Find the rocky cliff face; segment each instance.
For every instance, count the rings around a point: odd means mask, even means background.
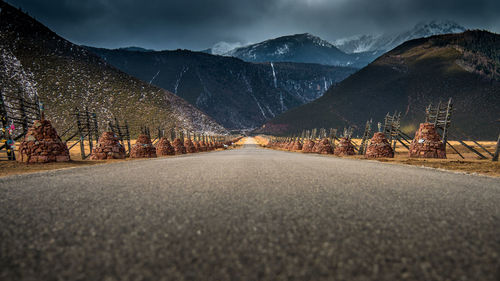
[[[103,58],[108,63],[129,74],[149,83],[170,91],[194,105],[201,110],[229,129],[245,129],[258,127],[268,120],[289,109],[314,100],[319,97],[328,89],[352,74],[357,69],[346,67],[337,67],[314,64],[294,63],[248,63],[236,58],[210,55],[205,53],[182,50],[154,52],[140,52],[136,51],[99,49],[87,47],[87,49]]]

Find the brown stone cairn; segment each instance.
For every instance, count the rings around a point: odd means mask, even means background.
[[[19,149],[20,158],[17,161],[28,163],[64,162],[70,160],[69,151],[66,144],[61,140],[56,131],[52,126],[50,121],[46,120],[37,120],[29,130],[20,144]]]
[[[187,153],[186,149],[183,143],[179,138],[175,138],[172,144],[173,147],[176,155],[185,154]]]
[[[314,153],[318,153],[318,150],[321,143],[321,139],[320,141],[316,141],[313,148],[312,147],[312,152]]]
[[[384,134],[380,132],[376,132],[370,141],[369,145],[367,147],[365,155],[368,158],[393,158],[394,156],[394,152],[391,146],[391,145]]]
[[[157,156],[164,156],[171,155],[175,155],[175,152],[174,147],[173,147],[168,139],[164,137],[162,137],[159,141],[156,146],[156,152]]]
[[[425,158],[446,158],[446,151],[445,144],[441,141],[440,137],[433,124],[429,123],[421,123],[410,146],[409,155],[410,157]]]
[[[152,145],[151,140],[147,135],[141,134],[137,139],[136,143],[134,145],[131,150],[130,157],[133,158],[155,158],[157,157],[156,152],[156,148]]]
[[[335,147],[334,154],[337,156],[355,155],[354,147],[349,138],[343,137],[344,138],[340,138],[339,144]]]
[[[194,141],[193,143],[195,147],[198,152],[203,151],[201,148],[201,146],[200,141]]]
[[[213,141],[211,141],[210,144],[211,149],[214,150],[216,149],[216,143]]]
[[[184,147],[186,148],[186,152],[189,153],[194,153],[198,152],[194,144],[191,139],[186,139],[184,142]]]
[[[318,144],[317,148],[315,152],[321,154],[333,154],[333,148],[330,143],[330,142],[327,138],[323,138],[322,140],[318,142]]]
[[[211,141],[207,141],[206,144],[207,151],[212,151],[213,149],[213,145]]]
[[[303,146],[302,151],[303,152],[308,153],[312,153],[313,151],[314,145],[315,147],[315,142],[311,140],[306,140]]]
[[[199,151],[201,151],[206,152],[208,150],[207,145],[205,141],[199,141],[200,147]]]
[[[303,145],[302,144],[300,140],[296,140],[298,141],[295,141],[291,150],[295,151],[299,151],[302,150]]]
[[[93,160],[119,159],[123,159],[126,157],[126,153],[125,149],[121,144],[118,139],[113,132],[103,132],[98,141],[97,147],[93,149],[92,155],[91,155],[90,159]]]

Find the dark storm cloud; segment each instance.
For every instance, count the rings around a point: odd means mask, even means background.
[[[330,40],[357,34],[390,32],[410,27],[421,21],[437,19],[453,20],[469,28],[482,28],[496,32],[500,32],[500,1],[496,0],[313,0],[178,0],[174,1],[158,0],[144,1],[128,0],[9,0],[12,5],[20,7],[63,36],[77,43],[105,47],[118,47],[132,45],[158,49],[173,49],[177,48],[200,49],[207,48],[220,41],[235,42],[255,42],[282,35],[309,32]]]

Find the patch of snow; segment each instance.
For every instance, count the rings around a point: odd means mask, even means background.
[[[280,56],[281,56],[289,52],[289,46],[286,44],[285,44],[282,46],[277,48],[274,54]]]
[[[159,69],[158,71],[152,78],[149,82],[149,85],[151,85],[154,79],[159,75],[160,71]]]
[[[222,41],[213,45],[211,49],[212,54],[217,55],[228,55],[229,52],[233,50],[243,46],[242,43],[238,42],[228,42]]]
[[[17,93],[20,88],[27,98],[35,99],[38,94],[37,89],[37,84],[34,78],[33,73],[23,67],[21,63],[13,53],[5,47],[0,45],[0,76],[6,77],[6,79],[0,79],[4,81],[8,81],[7,85],[3,85],[3,91],[12,92],[11,94]]]
[[[261,112],[264,118],[267,119],[267,116],[266,116],[264,111],[260,104],[255,96],[256,95],[251,94],[251,95],[255,101]]]
[[[281,112],[284,112],[285,110],[283,99],[283,96],[281,91],[280,93],[280,98]]]
[[[189,70],[189,67],[184,66],[174,86],[174,93],[177,94],[177,90],[183,75]]]
[[[273,62],[270,63],[272,69],[272,73],[274,81],[274,87],[277,88],[277,80],[274,67]]]

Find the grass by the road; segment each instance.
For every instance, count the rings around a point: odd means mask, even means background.
[[[462,146],[457,142],[451,141],[452,145],[463,155],[465,159],[463,159],[451,149],[447,149],[447,159],[432,159],[410,158],[408,156],[408,151],[400,145],[396,149],[395,158],[389,158],[369,159],[388,163],[409,165],[418,166],[448,170],[467,173],[473,173],[496,177],[500,177],[500,162],[492,162],[491,159],[483,160],[479,160],[477,156]],[[493,153],[497,142],[487,141],[481,141],[480,144]],[[267,144],[267,139],[263,137],[257,136],[256,139],[259,144]],[[345,156],[345,158],[364,160],[368,160],[363,156],[356,155],[354,156]],[[474,147],[479,150],[481,150],[472,143],[467,142],[469,145]],[[359,145],[360,140],[355,138],[354,142]],[[331,157],[337,157],[332,155],[331,155]]]

